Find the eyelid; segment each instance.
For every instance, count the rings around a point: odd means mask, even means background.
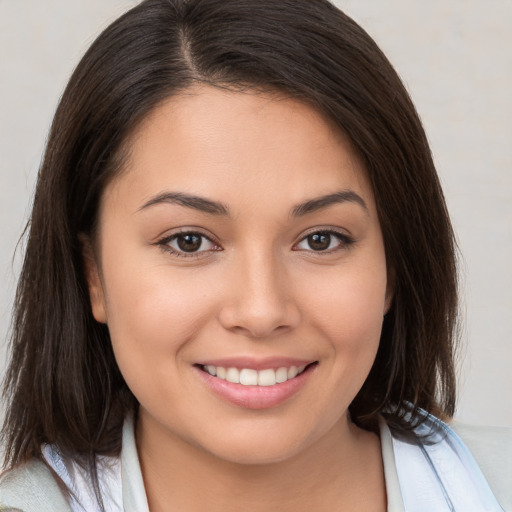
[[[160,247],[164,251],[178,257],[191,258],[199,258],[204,257],[213,252],[223,250],[218,242],[212,235],[204,233],[202,229],[193,227],[186,227],[184,228],[180,228],[176,231],[167,234],[159,238],[154,244]],[[185,235],[187,234],[192,234],[200,236],[202,238],[206,239],[216,247],[215,249],[203,250],[192,252],[181,251],[174,248],[168,244],[180,235]]]
[[[178,257],[191,258],[197,258],[206,257],[213,252],[223,251],[223,249],[220,244],[213,235],[205,233],[203,229],[191,226],[177,229],[178,230],[160,237],[154,244],[158,246],[164,251]],[[318,255],[325,255],[334,253],[341,250],[347,250],[355,243],[355,239],[340,228],[317,226],[307,230],[301,234],[297,242],[293,246],[291,250],[305,252],[309,252]],[[195,234],[207,240],[216,247],[214,249],[202,250],[194,252],[188,252],[175,249],[169,245],[171,241],[175,239],[180,235],[186,234]],[[310,236],[317,233],[333,235],[340,240],[338,246],[332,249],[320,250],[296,248],[298,245]]]
[[[310,229],[303,233],[301,235],[298,241],[293,246],[292,250],[310,252],[318,255],[327,254],[331,254],[340,250],[349,249],[356,241],[353,237],[340,228],[326,227],[319,226]],[[339,246],[333,249],[315,251],[314,249],[301,249],[295,248],[301,243],[307,239],[308,237],[318,233],[333,235],[340,240]]]

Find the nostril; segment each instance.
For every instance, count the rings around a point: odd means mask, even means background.
[[[270,305],[250,303],[242,301],[237,302],[223,307],[219,315],[219,320],[221,324],[225,329],[253,338],[262,338],[275,336],[277,334],[282,334],[295,327],[299,324],[301,316],[298,309],[294,304],[286,303],[274,304],[274,307],[269,307]]]

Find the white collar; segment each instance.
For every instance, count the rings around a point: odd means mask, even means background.
[[[503,512],[489,485],[469,450],[454,430],[437,418],[423,411],[419,412],[424,415],[424,422],[414,430],[414,436],[406,438],[391,434],[394,465],[402,497],[403,509],[397,508],[396,511],[419,512]],[[390,429],[381,421],[381,439],[384,447],[385,442],[382,430]],[[389,512],[395,512],[395,509],[388,507]]]
[[[124,512],[149,512],[149,507],[147,501],[135,440],[134,424],[133,417],[130,415],[125,421],[123,431],[121,462],[122,496],[123,496]]]

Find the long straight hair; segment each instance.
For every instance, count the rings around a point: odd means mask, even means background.
[[[393,305],[385,317],[378,354],[370,374],[350,407],[352,419],[363,427],[383,413],[392,426],[405,430],[421,419],[418,408],[449,418],[456,406],[453,355],[456,322],[457,286],[453,234],[442,192],[422,125],[411,101],[396,72],[368,34],[352,20],[326,0],[145,0],[113,23],[97,38],[74,71],[56,112],[38,178],[32,214],[27,229],[26,254],[17,290],[12,328],[11,358],[4,385],[7,412],[2,434],[6,449],[5,466],[11,467],[41,455],[42,443],[54,444],[63,455],[93,462],[97,454],[119,454],[123,419],[138,406],[116,364],[107,327],[96,322],[92,316],[83,266],[80,235],[93,236],[102,192],[129,155],[130,137],[141,121],[161,103],[198,82],[231,89],[243,88],[276,91],[311,105],[347,135],[365,168],[374,192],[394,292]]]

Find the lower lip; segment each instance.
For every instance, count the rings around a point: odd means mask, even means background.
[[[298,376],[283,383],[279,383],[271,386],[249,386],[233,383],[227,381],[213,376],[197,367],[194,368],[206,384],[212,391],[223,399],[239,407],[256,410],[266,409],[278,406],[286,401],[298,392],[304,386],[317,364],[309,366]]]

